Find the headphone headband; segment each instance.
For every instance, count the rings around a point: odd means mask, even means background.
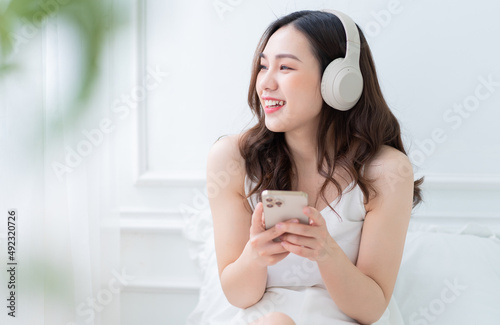
[[[359,64],[360,46],[360,39],[358,30],[356,25],[350,17],[343,13],[335,10],[326,9],[322,11],[332,14],[339,18],[345,30],[347,43],[346,46],[346,54],[345,59],[353,60]]]

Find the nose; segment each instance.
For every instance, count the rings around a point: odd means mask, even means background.
[[[258,87],[262,90],[275,90],[278,88],[278,84],[273,71],[271,70],[262,70],[259,75],[258,78],[257,83]]]

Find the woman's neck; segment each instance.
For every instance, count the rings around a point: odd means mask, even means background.
[[[316,136],[313,132],[303,132],[306,130],[300,130],[302,131],[290,132],[285,133],[285,139],[296,166],[299,171],[304,170],[308,170],[314,167],[316,170],[317,162],[317,145],[318,147]]]
[[[319,120],[316,125],[312,124],[308,127],[305,127],[288,132],[285,133],[285,139],[296,165],[298,169],[304,168],[309,169],[313,168],[317,171],[318,160],[318,143],[317,132],[319,125]],[[333,125],[331,125],[327,131],[326,138],[332,139],[333,135]],[[333,148],[326,148],[329,152],[330,157],[333,157]]]

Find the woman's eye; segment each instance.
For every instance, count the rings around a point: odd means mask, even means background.
[[[263,70],[267,69],[267,67],[263,65],[259,65],[259,70]]]
[[[293,70],[293,69],[285,65],[281,65],[280,69],[283,70]]]

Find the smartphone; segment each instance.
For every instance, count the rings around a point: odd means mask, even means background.
[[[261,195],[263,206],[264,215],[266,230],[281,222],[291,219],[298,219],[300,223],[307,224],[309,223],[309,218],[303,214],[303,208],[308,205],[308,197],[307,193],[299,191],[288,191],[268,190],[264,190]]]

